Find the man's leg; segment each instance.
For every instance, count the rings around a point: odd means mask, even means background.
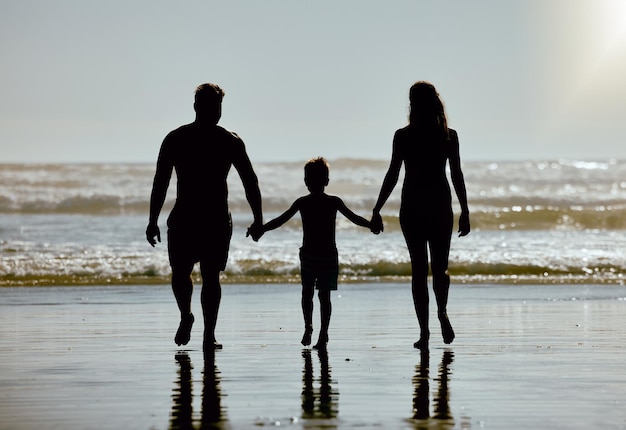
[[[203,310],[204,322],[204,349],[219,349],[223,346],[216,341],[215,330],[221,299],[221,286],[219,278],[221,270],[210,267],[209,263],[201,261],[200,265],[203,282],[201,297],[201,301]]]
[[[193,263],[187,263],[183,264],[177,263],[172,265],[172,288],[180,313],[180,323],[175,338],[176,345],[185,345],[189,342],[192,326],[194,321],[194,317],[191,311],[191,301],[193,289],[193,285],[191,275],[193,268]]]

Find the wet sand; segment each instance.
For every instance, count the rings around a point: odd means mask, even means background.
[[[458,337],[452,345],[443,345],[432,302],[430,353],[422,354],[411,346],[419,335],[407,284],[348,284],[333,293],[333,313],[327,354],[301,347],[302,324],[298,285],[225,285],[217,333],[225,348],[205,357],[202,352],[202,321],[198,293],[194,299],[196,319],[190,344],[181,349],[172,342],[178,323],[174,301],[168,286],[139,286],[2,288],[0,308],[0,429],[80,429],[255,428],[276,426],[294,428],[375,428],[396,429],[469,428],[516,429],[539,428],[626,428],[626,286],[589,285],[455,285],[451,288],[449,313]]]

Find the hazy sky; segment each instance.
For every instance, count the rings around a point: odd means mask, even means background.
[[[389,158],[394,130],[406,125],[409,86],[418,79],[434,82],[446,105],[450,126],[459,131],[462,158],[469,160],[572,158],[597,159],[626,157],[626,0],[611,0],[333,1],[322,0],[174,1],[0,0],[0,162],[127,161],[154,162],[164,134],[193,119],[193,93],[198,83],[216,82],[226,90],[221,125],[241,134],[253,161],[305,160],[313,156],[369,158]]]

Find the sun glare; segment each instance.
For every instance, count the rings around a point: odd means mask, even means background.
[[[598,47],[602,56],[611,56],[617,54],[626,50],[626,1],[622,0],[607,0],[598,2],[592,2],[591,12],[597,20],[597,25],[599,32],[603,35],[602,40],[603,46]]]

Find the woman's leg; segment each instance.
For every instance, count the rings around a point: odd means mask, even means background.
[[[441,326],[443,341],[447,344],[451,343],[454,339],[455,335],[447,315],[447,305],[449,292],[450,280],[448,272],[448,264],[451,234],[451,228],[450,231],[444,230],[441,235],[430,241],[431,266],[433,278],[433,288],[436,300],[438,312],[438,316]]]
[[[427,277],[428,279],[428,258],[426,241],[407,237],[405,236],[407,240],[407,244],[411,260],[412,276],[412,292],[414,307],[420,328],[420,339],[413,345],[417,348],[422,348],[427,347],[429,339],[429,299]]]

